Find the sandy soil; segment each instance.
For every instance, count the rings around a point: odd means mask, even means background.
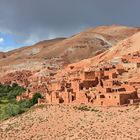
[[[95,140],[132,140],[136,140],[140,139],[140,107],[138,106],[125,107],[99,108],[91,108],[87,110],[89,111],[81,110],[77,109],[74,105],[49,105],[43,106],[33,108],[29,111],[23,114],[5,121],[0,122],[0,139],[3,140],[31,140],[29,139],[36,140]]]

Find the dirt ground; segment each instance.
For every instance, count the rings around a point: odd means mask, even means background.
[[[63,105],[41,105],[33,108],[29,111],[23,114],[9,119],[0,123],[0,140],[140,140],[140,106],[118,107],[113,107],[109,108],[105,107],[104,108],[98,107],[95,108],[87,106]]]

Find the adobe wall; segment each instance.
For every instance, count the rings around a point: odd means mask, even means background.
[[[80,91],[79,93],[75,93],[78,95],[75,102],[78,103],[88,103],[88,98],[86,96],[84,91]]]
[[[137,94],[136,93],[133,93],[129,94],[121,94],[120,97],[120,105],[127,104],[129,104],[129,99],[137,99]]]
[[[83,87],[87,89],[92,88],[90,87],[94,87],[98,85],[98,81],[96,80],[94,81],[83,81]]]
[[[84,72],[84,78],[87,79],[94,79],[95,77],[95,71],[91,71],[89,72]]]
[[[107,94],[106,96],[105,94],[105,98],[97,98],[95,101],[94,99],[93,105],[96,106],[116,106],[120,105],[120,96],[118,95]]]
[[[67,104],[68,103],[88,103],[88,100],[83,92],[76,92],[78,93],[74,92],[73,93],[71,92],[63,92],[55,91],[51,93],[49,97],[49,95],[46,96],[46,102],[49,103],[56,104],[63,103]]]

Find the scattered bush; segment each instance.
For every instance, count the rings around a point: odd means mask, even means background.
[[[85,105],[81,105],[77,107],[73,107],[76,109],[83,111],[90,111],[91,110],[90,107],[89,107]]]
[[[93,112],[97,112],[100,111],[96,109],[89,106],[82,104],[84,105],[77,106],[79,107],[73,107],[76,109],[83,111],[89,111]]]

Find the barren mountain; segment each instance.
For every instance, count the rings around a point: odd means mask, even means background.
[[[59,42],[63,40],[64,39],[66,38],[56,38],[58,39],[46,40],[42,41],[34,45],[30,46],[20,47],[22,48],[17,49],[4,53],[3,52],[1,53],[2,57],[1,55],[0,65],[3,66],[11,64],[19,64],[23,62],[30,61],[31,59],[35,61],[36,61],[37,57],[35,57],[37,53],[38,54],[40,52],[42,52],[46,50],[49,46],[54,45],[54,44]],[[2,56],[4,55],[5,57]]]
[[[29,61],[33,62],[34,61],[42,61],[55,57],[60,57],[64,60],[69,63],[73,62],[77,62],[83,59],[92,57],[105,51],[109,48],[115,45],[120,41],[130,36],[139,31],[139,28],[113,25],[111,26],[101,26],[94,28],[89,29],[83,32],[66,39],[62,38],[44,41],[42,41],[32,46],[29,46],[18,49],[2,54],[0,62],[0,66],[12,64],[18,64]]]
[[[69,62],[75,62],[79,61],[83,59],[92,57],[105,51],[109,48],[115,45],[120,41],[130,36],[139,31],[139,28],[135,28],[122,26],[113,25],[111,26],[102,26],[94,28],[89,29],[76,35],[62,41],[56,44],[55,44],[49,48],[46,49],[46,51],[41,52],[36,55],[39,57],[46,56],[47,58],[51,57],[60,56]]]
[[[140,41],[140,32],[137,33],[130,37],[120,42],[115,46],[109,49],[101,58],[102,59],[106,60],[111,59],[116,56],[121,56],[126,55],[130,53],[134,53],[138,51],[140,51],[140,45],[139,47]]]

